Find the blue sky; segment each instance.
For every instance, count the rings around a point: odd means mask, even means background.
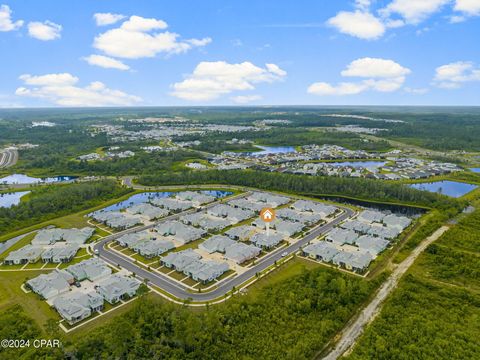
[[[234,1],[151,1],[142,0],[122,1],[0,0],[0,64],[2,68],[0,86],[0,107],[26,106],[211,105],[263,104],[280,105],[298,104],[329,105],[480,105],[480,0],[395,0],[373,1],[366,0],[338,1],[299,0],[295,1],[252,0]]]

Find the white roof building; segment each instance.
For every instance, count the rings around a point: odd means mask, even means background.
[[[141,284],[141,282],[136,279],[117,274],[113,274],[99,282],[96,287],[96,291],[107,301],[112,304],[114,304],[127,297],[131,297],[135,295],[137,291]]]
[[[60,294],[67,293],[70,289],[70,285],[75,281],[72,275],[64,270],[56,270],[48,274],[42,274],[35,278],[27,281],[26,283],[32,290],[43,298],[48,300],[49,299]]]
[[[72,274],[76,281],[81,281],[87,279],[93,282],[110,275],[112,271],[103,260],[96,258],[91,258],[70,266],[64,269],[71,274]]]
[[[198,248],[207,252],[210,253],[216,252],[225,253],[225,249],[230,246],[236,243],[234,240],[232,240],[226,236],[218,235],[214,235],[199,245]]]
[[[236,243],[226,248],[225,253],[225,258],[233,261],[239,264],[254,258],[258,256],[261,252],[260,248],[253,245],[247,245],[243,243],[237,243]]]

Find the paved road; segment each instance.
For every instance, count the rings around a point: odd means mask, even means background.
[[[190,299],[195,302],[200,302],[211,301],[220,298],[230,291],[233,287],[237,287],[260,272],[281,259],[284,252],[291,254],[296,252],[303,246],[320,235],[325,233],[330,230],[337,224],[354,215],[354,211],[348,208],[341,208],[345,211],[331,222],[318,227],[313,230],[303,238],[290,246],[278,249],[265,256],[256,263],[257,264],[245,272],[229,280],[224,282],[212,291],[204,293],[192,293],[184,286],[165,275],[148,271],[141,267],[136,265],[127,257],[119,254],[105,247],[108,242],[112,241],[125,234],[151,228],[155,225],[144,226],[128,230],[106,237],[94,245],[94,250],[98,251],[100,257],[113,265],[118,265],[128,270],[145,279],[176,297],[183,300]],[[183,214],[177,214],[166,219],[171,219]]]
[[[410,267],[421,253],[432,243],[440,237],[443,233],[449,229],[446,225],[436,231],[429,237],[419,244],[404,261],[398,265],[384,284],[383,284],[374,298],[362,311],[356,320],[343,331],[340,339],[333,350],[322,359],[325,360],[334,360],[339,358],[348,350],[352,348],[356,341],[362,333],[365,326],[369,324],[375,317],[379,313],[385,299],[396,287],[400,279]]]
[[[7,150],[0,151],[0,168],[6,168],[15,165],[18,160],[18,151],[14,149],[5,149]]]

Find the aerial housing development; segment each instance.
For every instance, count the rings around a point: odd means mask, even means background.
[[[221,1],[17,1],[0,1],[0,193],[0,359],[99,360],[159,359],[164,360],[480,360],[480,88],[480,0]]]

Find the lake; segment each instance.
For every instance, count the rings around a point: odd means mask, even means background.
[[[26,184],[47,183],[51,183],[67,181],[73,180],[77,177],[69,176],[60,176],[43,178],[39,178],[31,177],[27,175],[23,174],[14,174],[1,178],[0,179],[0,184],[5,184],[9,185],[18,184]]]
[[[376,168],[384,166],[387,163],[383,161],[347,161],[343,162],[339,162],[325,163],[327,164],[338,167],[343,166],[343,167],[347,166],[355,168],[361,168],[359,167],[368,168]]]
[[[20,203],[21,198],[25,195],[31,192],[29,191],[23,191],[25,192],[20,192],[6,193],[0,194],[0,207],[9,208]]]
[[[439,193],[453,197],[457,198],[462,196],[477,188],[477,186],[471,184],[459,182],[449,181],[436,181],[438,182],[433,182],[410,184],[409,186],[416,189]]]
[[[136,205],[141,203],[145,203],[151,200],[158,198],[163,198],[171,196],[175,192],[147,192],[143,193],[135,194],[128,199],[110,206],[103,209],[100,211],[119,211],[127,208],[133,205]],[[232,192],[224,191],[220,191],[214,190],[210,191],[198,191],[201,193],[210,195],[220,198],[233,194]]]
[[[476,168],[470,168],[471,171],[476,173],[480,173],[480,168],[478,167]]]
[[[261,151],[252,153],[253,155],[258,156],[274,154],[291,153],[296,152],[295,147],[288,146],[280,147],[274,147],[266,146],[254,145],[257,147],[263,150]]]

